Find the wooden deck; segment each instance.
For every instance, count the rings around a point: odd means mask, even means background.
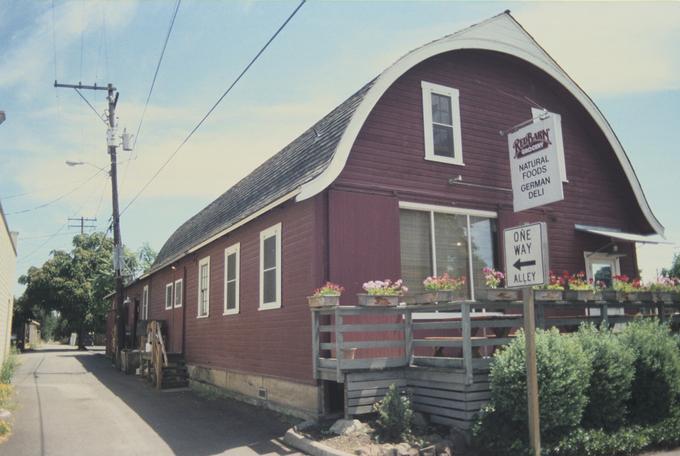
[[[393,383],[409,393],[415,410],[428,414],[433,422],[454,425],[462,429],[468,429],[474,416],[490,397],[488,374],[493,352],[513,339],[515,331],[523,326],[522,301],[459,301],[447,303],[408,305],[393,307],[370,307],[348,306],[312,309],[312,333],[314,374],[316,379],[335,381],[344,385],[346,416],[359,415],[372,412],[372,405],[384,397],[388,387]],[[680,303],[601,301],[536,301],[536,327],[541,328],[556,327],[565,332],[576,330],[583,321],[611,327],[642,316],[651,316],[667,319],[677,317]]]

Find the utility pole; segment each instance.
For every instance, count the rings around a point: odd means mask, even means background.
[[[67,88],[72,88],[80,95],[79,90],[85,89],[90,90],[107,90],[108,109],[107,118],[108,122],[107,137],[107,150],[110,157],[110,173],[112,188],[112,206],[113,212],[112,216],[114,245],[113,257],[115,282],[116,309],[116,338],[115,357],[117,364],[120,359],[120,351],[124,348],[125,324],[123,318],[124,299],[123,295],[124,291],[122,270],[123,258],[123,246],[121,236],[119,214],[118,189],[117,185],[116,132],[115,111],[119,95],[115,87],[110,82],[106,87],[97,85],[87,86],[80,83],[76,85],[70,84],[60,84],[55,80],[54,87]]]
[[[76,228],[80,227],[80,235],[84,234],[84,228],[96,228],[96,225],[89,224],[97,221],[97,218],[86,218],[81,216],[80,218],[68,218],[69,228]],[[74,225],[70,225],[73,221]]]

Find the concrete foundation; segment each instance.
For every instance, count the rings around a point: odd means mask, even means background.
[[[200,391],[205,391],[232,398],[290,415],[305,419],[314,419],[318,417],[321,409],[320,387],[266,376],[231,371],[227,369],[187,364],[190,380],[190,387]]]

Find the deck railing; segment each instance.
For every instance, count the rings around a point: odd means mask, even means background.
[[[410,304],[393,307],[372,307],[344,306],[312,309],[313,365],[315,378],[343,382],[344,372],[360,370],[380,370],[414,365],[458,370],[465,375],[466,384],[472,384],[475,370],[488,369],[494,351],[512,340],[517,330],[523,326],[522,301],[457,301],[448,303]],[[537,301],[535,303],[536,324],[538,328],[556,327],[565,332],[575,331],[582,322],[592,322],[598,325],[613,326],[639,317],[654,316],[663,320],[676,316],[680,303],[666,303],[654,300],[629,302],[611,301]]]

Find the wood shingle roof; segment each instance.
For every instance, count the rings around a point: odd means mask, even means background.
[[[150,271],[155,271],[175,261],[187,253],[190,249],[260,210],[280,198],[299,188],[303,184],[313,179],[323,172],[330,163],[334,154],[338,143],[354,112],[374,82],[371,81],[277,153],[199,212],[184,223],[170,236],[161,249]]]

